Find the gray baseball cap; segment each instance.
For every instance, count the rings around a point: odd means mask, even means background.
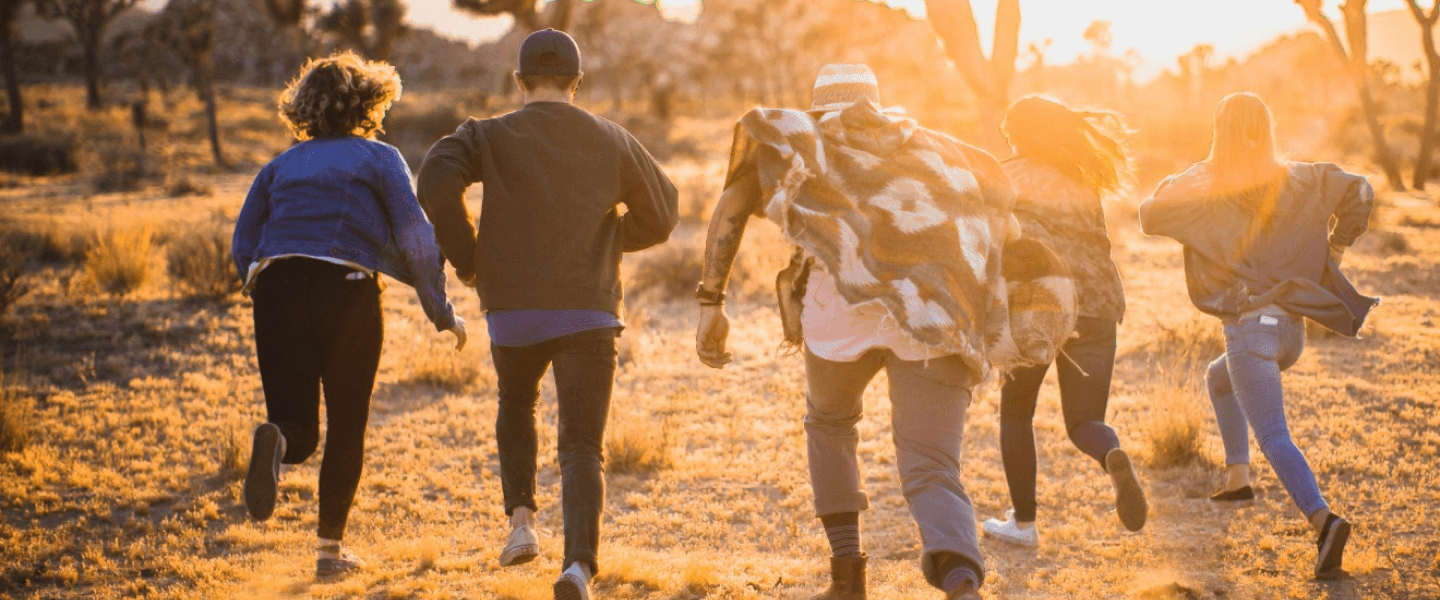
[[[554,29],[545,29],[531,34],[524,40],[520,49],[519,70],[520,75],[539,75],[570,76],[579,75],[581,59],[579,47],[568,34]]]

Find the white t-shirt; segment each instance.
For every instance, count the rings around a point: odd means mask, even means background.
[[[885,307],[876,301],[852,308],[840,297],[833,278],[817,260],[812,266],[803,300],[802,329],[806,345],[811,352],[822,359],[839,362],[852,362],[872,348],[889,348],[900,360],[919,361],[945,356],[946,353],[916,341],[901,329],[898,322]]]

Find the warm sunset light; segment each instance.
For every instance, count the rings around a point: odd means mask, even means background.
[[[0,0],[0,558],[0,599],[647,600],[1437,599],[1440,444],[1440,44],[1439,0],[836,0]]]

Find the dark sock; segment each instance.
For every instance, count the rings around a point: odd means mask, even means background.
[[[948,594],[968,584],[974,589],[979,590],[980,581],[978,573],[968,560],[957,554],[946,553],[938,561],[937,567],[940,572],[945,573],[942,582],[942,588]]]
[[[832,550],[832,555],[836,557],[846,557],[861,556],[862,552],[858,512],[848,512],[825,515],[820,517]]]

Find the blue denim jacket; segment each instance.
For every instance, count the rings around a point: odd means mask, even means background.
[[[446,296],[443,260],[431,225],[419,205],[412,188],[409,168],[396,148],[378,141],[352,137],[314,139],[296,144],[260,170],[238,216],[231,249],[241,280],[248,280],[250,265],[262,258],[293,254],[340,259],[383,273],[415,289],[427,317],[440,331],[454,326],[454,311]]]

